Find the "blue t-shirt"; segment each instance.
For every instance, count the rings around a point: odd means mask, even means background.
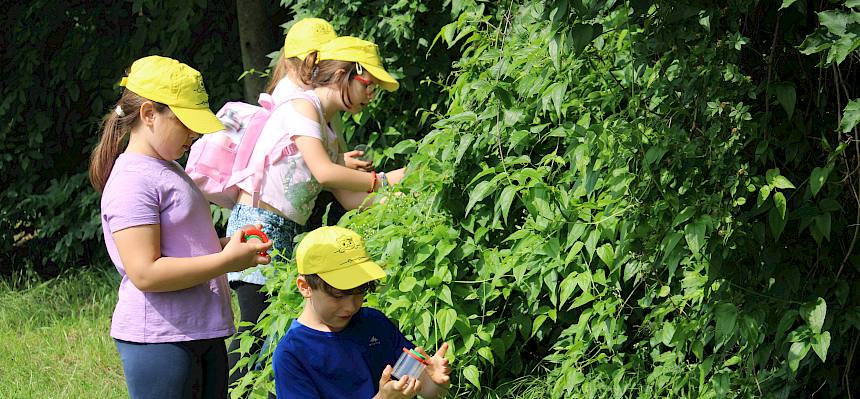
[[[403,348],[411,349],[415,347],[384,314],[375,309],[365,307],[356,313],[345,328],[338,332],[325,332],[312,329],[294,320],[286,334],[280,341],[273,356],[273,368],[275,376],[276,396],[280,399],[299,398],[303,399],[318,398],[334,399],[338,398],[361,399],[373,397],[378,391],[378,382],[386,365],[394,366]]]

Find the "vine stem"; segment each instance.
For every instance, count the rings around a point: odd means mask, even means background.
[[[769,111],[770,95],[770,85],[772,77],[772,68],[775,49],[778,35],[781,13],[777,13],[777,17],[774,30],[772,43],[768,62],[767,75],[765,99],[765,115],[768,115],[768,119],[770,119]],[[768,130],[769,122],[764,124],[764,139],[768,140]]]
[[[857,169],[855,166],[854,170],[848,170],[849,186],[854,195],[857,208],[855,219],[854,231],[851,242],[844,256],[836,275],[837,280],[839,278],[856,244],[858,236],[860,233],[860,193],[856,187],[852,183],[853,178],[851,177]],[[834,74],[837,87],[836,91],[837,95],[837,100],[839,100],[839,88],[841,87],[845,93],[846,98],[850,99],[849,94],[840,70],[834,65]],[[855,156],[857,161],[860,162],[860,143],[858,139],[858,130],[856,125],[853,130],[854,134],[853,140],[855,145]],[[846,165],[851,169],[846,155]],[[839,105],[840,113],[842,108],[840,101]],[[858,187],[860,187],[860,179],[858,179]],[[841,120],[841,113],[837,115]]]

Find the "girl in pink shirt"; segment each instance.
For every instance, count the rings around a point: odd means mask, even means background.
[[[227,357],[224,339],[234,332],[230,299],[225,273],[269,262],[269,257],[264,255],[272,243],[244,243],[242,230],[238,230],[229,239],[219,240],[212,223],[208,202],[175,160],[183,155],[199,135],[222,130],[223,126],[209,109],[208,98],[199,72],[170,58],[151,56],[133,62],[128,76],[120,82],[125,89],[115,108],[105,118],[101,137],[91,157],[90,181],[101,194],[101,218],[107,250],[121,278],[117,305],[112,318],[111,335],[116,341],[131,398],[227,398]]]

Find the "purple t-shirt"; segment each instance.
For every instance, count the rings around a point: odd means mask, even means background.
[[[159,224],[161,234],[161,255],[165,257],[191,257],[211,254],[221,251],[219,239],[213,226],[208,203],[178,163],[158,159],[135,153],[122,153],[115,162],[101,199],[101,218],[106,245],[110,256],[121,277],[118,300],[112,319],[111,336],[121,340],[140,343],[174,342],[224,337],[234,333],[233,319],[226,276],[222,275],[207,282],[181,290],[169,292],[141,292],[128,278],[111,234],[129,227]]]

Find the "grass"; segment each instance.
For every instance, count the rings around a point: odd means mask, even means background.
[[[113,342],[109,335],[110,319],[116,299],[116,273],[112,268],[103,270],[84,268],[47,281],[39,281],[35,278],[18,276],[0,282],[0,386],[0,398],[128,398],[121,363]]]

